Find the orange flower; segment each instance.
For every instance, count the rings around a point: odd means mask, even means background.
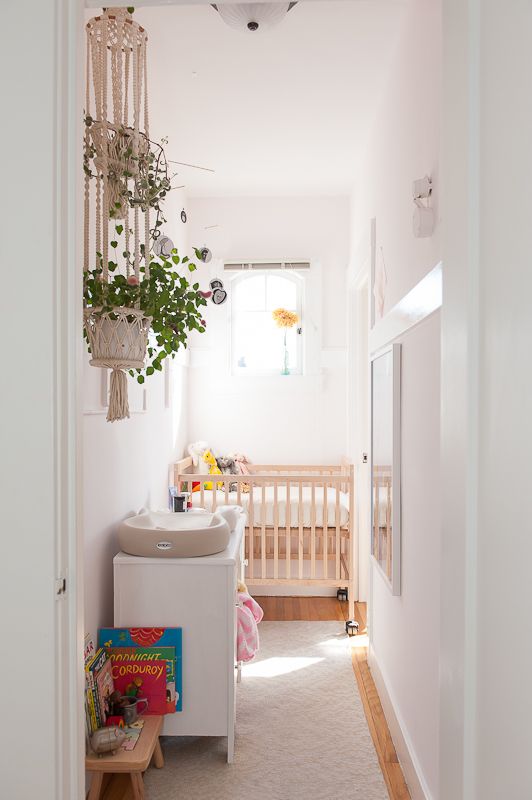
[[[278,327],[283,328],[291,328],[299,322],[299,318],[297,314],[282,308],[278,308],[272,312],[272,316],[274,320]]]

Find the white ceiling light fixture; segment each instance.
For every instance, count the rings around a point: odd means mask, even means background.
[[[255,3],[212,4],[213,8],[218,12],[226,24],[235,29],[246,32],[255,33],[261,32],[270,28],[281,22],[288,12],[295,6],[298,2],[261,2]]]

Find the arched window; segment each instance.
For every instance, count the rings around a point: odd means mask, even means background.
[[[280,373],[284,362],[284,340],[285,330],[278,328],[272,317],[272,312],[279,307],[297,313],[300,321],[295,327],[286,330],[286,344],[288,351],[288,366],[291,374],[302,374],[302,298],[303,280],[298,274],[277,272],[256,272],[240,275],[232,281],[232,370],[234,374]]]

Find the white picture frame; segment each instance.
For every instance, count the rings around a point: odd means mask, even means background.
[[[371,355],[370,384],[371,398],[370,402],[371,414],[371,502],[370,506],[371,558],[374,567],[381,576],[394,596],[401,595],[401,344],[395,343]]]

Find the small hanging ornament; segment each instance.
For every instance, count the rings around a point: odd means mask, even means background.
[[[216,305],[220,305],[224,303],[227,299],[227,293],[223,287],[223,282],[219,279],[213,279],[209,284],[212,291],[211,301]]]
[[[159,235],[155,240],[153,246],[153,250],[156,255],[161,256],[169,257],[171,255],[174,248],[174,243],[169,237],[164,235]]]
[[[204,263],[209,263],[212,259],[212,252],[205,246],[199,250],[201,261]]]
[[[187,221],[187,215],[185,209],[183,208],[180,217],[181,215],[181,220],[184,225]]]

